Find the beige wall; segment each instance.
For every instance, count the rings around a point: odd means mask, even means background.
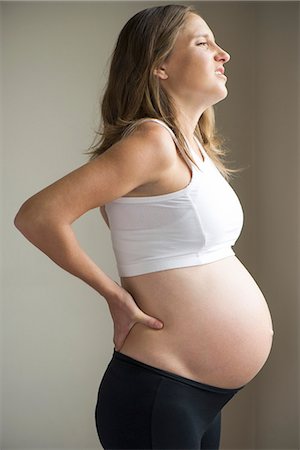
[[[257,115],[255,124],[256,136],[256,192],[258,221],[257,226],[257,279],[270,302],[273,312],[275,337],[274,348],[263,375],[257,382],[256,432],[257,442],[267,448],[274,446],[274,438],[279,448],[300,448],[298,431],[299,427],[299,286],[298,282],[299,274],[299,152],[300,144],[298,128],[299,124],[299,91],[300,85],[299,58],[300,54],[299,25],[299,4],[273,3],[271,15],[269,5],[260,5],[257,15],[257,25],[259,49],[258,58],[258,72],[256,77],[257,97]],[[276,72],[276,77],[272,77],[272,64]],[[282,30],[278,37],[278,29]]]
[[[5,152],[0,156],[5,190],[3,198],[3,254],[6,265],[3,269],[2,324],[4,343],[2,356],[2,434],[1,449],[100,449],[94,422],[94,410],[99,383],[113,351],[113,327],[105,300],[80,280],[65,272],[25,239],[13,226],[13,218],[22,202],[31,195],[88,160],[82,153],[94,139],[93,130],[98,124],[98,100],[107,76],[107,61],[121,27],[136,12],[146,7],[170,2],[2,2],[4,67],[2,71],[4,116],[1,122]],[[272,351],[262,371],[223,411],[222,449],[298,449],[300,444],[297,433],[299,421],[299,285],[298,281],[299,265],[299,134],[299,2],[194,2],[214,32],[219,42],[232,55],[227,67],[227,98],[215,106],[218,127],[225,136],[236,165],[249,167],[232,184],[240,197],[245,213],[243,232],[235,247],[236,254],[254,277],[265,295],[272,315],[275,333]],[[118,279],[109,233],[97,210],[93,210],[75,222],[74,229],[83,248],[111,278]]]
[[[3,130],[2,126],[3,120],[3,114],[2,77],[3,70],[2,59],[2,13],[2,5],[0,1],[0,211],[3,211],[3,174],[4,176],[3,167]],[[0,329],[2,332],[3,308],[3,240],[1,237],[0,242]],[[0,332],[0,405],[4,405],[3,404],[2,392],[3,382],[2,376],[3,368],[3,334],[4,333]],[[0,214],[0,236],[3,237],[3,214]],[[2,421],[2,407],[0,406],[0,436],[4,435],[3,434]],[[0,439],[0,449],[1,447],[1,437]]]

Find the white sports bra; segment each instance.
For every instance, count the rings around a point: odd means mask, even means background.
[[[121,197],[110,202],[105,205],[110,227],[112,244],[120,277],[125,277],[176,268],[206,264],[235,254],[232,248],[241,233],[244,218],[242,206],[234,190],[225,179],[212,161],[199,141],[195,136],[204,160],[191,148],[190,149],[200,169],[191,164],[192,176],[190,183],[184,188],[177,191],[161,195],[137,197]],[[177,140],[175,134],[162,120],[146,118],[157,122],[168,129],[177,145]]]

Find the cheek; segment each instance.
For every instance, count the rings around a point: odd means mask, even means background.
[[[196,52],[187,53],[182,53],[173,58],[169,66],[171,76],[169,82],[178,84],[180,82],[182,87],[188,85],[193,88],[197,88],[202,87],[208,82],[210,83],[212,81],[214,73],[213,69],[213,65],[210,59],[204,54],[203,55],[198,51]]]
[[[189,69],[189,70],[194,71],[200,75],[201,76],[206,77],[211,71],[211,63],[206,57],[205,59],[205,55],[194,54],[187,58],[186,59],[186,67],[190,68]]]
[[[209,66],[202,60],[197,59],[197,60],[193,59],[195,60],[189,62],[191,63],[187,65],[188,70],[187,71],[189,75],[190,78],[194,78],[195,82],[201,85],[203,85],[211,81],[212,77],[212,72]]]

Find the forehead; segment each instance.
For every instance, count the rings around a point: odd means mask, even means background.
[[[192,13],[188,15],[188,16],[182,29],[180,34],[182,39],[185,40],[190,40],[194,38],[195,37],[202,35],[211,38],[212,40],[216,40],[213,33],[206,22],[199,16],[196,14]]]

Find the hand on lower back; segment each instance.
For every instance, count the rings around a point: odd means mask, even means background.
[[[120,286],[120,290],[118,294],[118,300],[107,299],[108,304],[114,325],[114,334],[113,341],[117,352],[122,347],[129,332],[136,323],[141,323],[153,329],[162,329],[163,324],[160,320],[148,315],[141,310],[136,303],[130,293]]]

